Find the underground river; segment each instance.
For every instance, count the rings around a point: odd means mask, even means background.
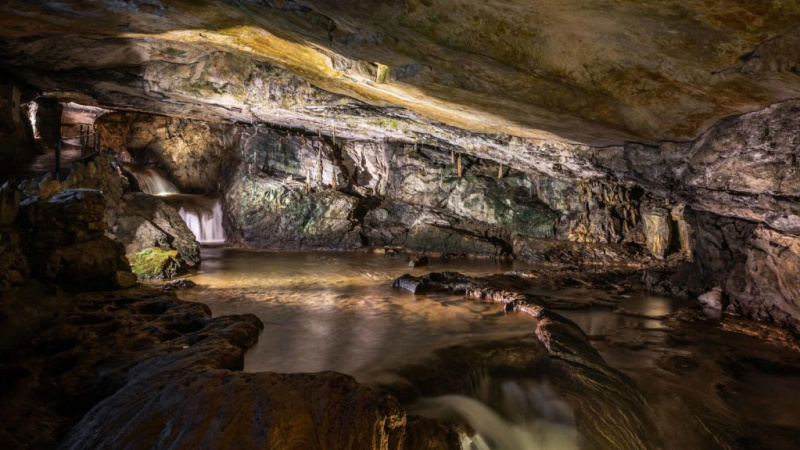
[[[427,267],[409,268],[408,257],[369,253],[271,252],[205,247],[202,270],[190,278],[199,286],[179,293],[181,299],[206,303],[215,316],[254,313],[266,324],[257,344],[246,354],[245,371],[286,373],[332,371],[348,374],[367,385],[388,385],[397,377],[393,369],[413,363],[422,363],[439,349],[474,343],[529,338],[536,322],[524,314],[504,312],[502,306],[443,294],[416,295],[390,287],[392,280],[406,273],[419,276],[430,272],[457,271],[472,277],[531,269],[520,262],[474,259],[432,260]],[[751,323],[731,318],[720,320],[677,299],[634,292],[623,293],[572,287],[560,289],[530,289],[531,293],[573,306],[591,297],[614,307],[592,308],[564,307],[556,311],[579,325],[608,364],[632,378],[642,390],[657,421],[659,434],[666,448],[720,448],[720,443],[745,440],[742,448],[758,448],[764,437],[751,437],[770,429],[800,426],[800,414],[793,405],[800,399],[800,366],[794,352],[782,344],[757,339]],[[582,439],[574,426],[571,410],[543,378],[499,380],[478,376],[472,393],[415,401],[409,411],[435,417],[459,417],[477,431],[460,436],[463,449],[580,449]],[[742,426],[744,437],[718,436],[727,426]],[[778,433],[768,448],[782,448],[786,437]],[[714,422],[718,428],[707,431],[708,422]],[[761,414],[750,413],[757,406]]]

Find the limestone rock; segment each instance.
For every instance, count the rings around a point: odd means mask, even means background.
[[[552,265],[562,267],[602,266],[609,267],[642,267],[648,259],[633,248],[617,244],[587,243],[571,242],[552,239],[531,238],[518,236],[513,239],[514,254],[521,259],[530,263]]]
[[[127,257],[130,263],[132,271],[137,277],[144,280],[163,279],[169,279],[174,277],[180,273],[186,271],[187,265],[179,256],[177,250],[165,250],[155,247],[142,250],[136,253],[128,254]]]
[[[800,332],[800,277],[800,237],[784,235],[762,226],[754,231],[746,250],[746,262],[731,274],[726,290],[731,299],[744,314],[764,320],[773,320],[787,325]]]
[[[756,1],[736,4],[697,2],[677,7],[668,1],[627,4],[606,0],[600,2],[532,3],[530,8],[511,8],[502,2],[465,3],[458,8],[445,0],[380,5],[371,9],[356,1],[305,0],[302,14],[285,2],[211,2],[216,17],[202,24],[195,5],[172,1],[115,8],[90,8],[80,3],[58,6],[13,0],[2,5],[2,58],[9,67],[41,91],[56,86],[75,97],[89,94],[97,103],[163,114],[205,116],[248,123],[270,115],[290,126],[330,129],[333,121],[342,132],[362,118],[361,132],[401,133],[404,115],[396,110],[406,108],[437,123],[487,133],[500,132],[535,139],[552,138],[601,146],[629,141],[685,140],[697,137],[709,123],[724,117],[797,96],[797,25],[800,9],[794,2],[765,5]],[[387,105],[390,117],[370,116],[374,123],[362,120],[376,108],[371,105]],[[122,39],[117,32],[123,26],[129,35]],[[62,24],[59,29],[48,29],[49,22]],[[100,6],[117,5],[111,0],[105,0]],[[447,22],[431,19],[448,15]]]
[[[663,259],[669,251],[672,240],[672,224],[670,214],[665,209],[649,209],[644,212],[642,217],[647,244],[648,249],[652,255],[659,259]]]
[[[305,192],[301,184],[289,185],[271,179],[249,178],[242,177],[227,194],[228,209],[233,213],[233,229],[237,231],[239,241],[253,247],[292,249],[308,248],[351,249],[360,247],[359,227],[355,215],[360,202],[357,197],[336,191]]]
[[[88,289],[114,288],[117,284],[117,271],[130,272],[130,267],[124,255],[124,246],[106,236],[103,232],[108,228],[105,221],[106,199],[101,191],[86,189],[71,189],[62,191],[46,200],[36,197],[27,199],[22,207],[19,225],[23,232],[23,238],[33,274],[47,280]]]
[[[135,286],[137,282],[137,278],[136,274],[130,272],[122,271],[117,271],[116,276],[116,286],[123,289],[128,288]]]
[[[198,267],[200,263],[200,249],[193,234],[174,208],[157,197],[141,193],[128,193],[123,198],[123,203],[120,211],[117,216],[112,230],[116,239],[124,245],[127,254],[132,255],[153,248],[159,248],[167,251],[174,250],[178,261],[176,272]]]
[[[724,305],[723,300],[723,296],[721,287],[716,287],[710,291],[705,293],[698,297],[698,301],[703,305],[708,308],[718,310],[722,310]]]

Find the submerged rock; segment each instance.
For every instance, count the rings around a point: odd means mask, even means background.
[[[413,257],[409,263],[409,267],[420,267],[427,266],[429,262],[428,257],[424,256],[421,256],[417,257]]]

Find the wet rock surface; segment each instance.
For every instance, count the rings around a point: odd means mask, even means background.
[[[212,318],[206,305],[180,301],[173,294],[149,287],[132,290],[81,295],[61,300],[57,307],[42,303],[39,310],[53,315],[36,330],[18,328],[17,333],[36,336],[28,344],[8,346],[9,340],[4,340],[2,370],[4,380],[1,434],[5,443],[17,448],[36,448],[57,445],[66,448],[108,447],[149,448],[156,446],[235,446],[243,448],[334,448],[412,449],[406,446],[407,416],[398,402],[387,393],[358,385],[351,377],[331,372],[310,374],[241,373],[244,351],[255,342],[263,325],[254,315]],[[417,435],[416,442],[434,443],[448,431],[442,427],[435,435]],[[208,426],[222,419],[223,427]]]
[[[437,396],[456,393],[475,395],[482,375],[501,379],[521,376],[545,380],[553,384],[556,391],[571,407],[586,448],[651,448],[657,442],[654,425],[648,417],[646,401],[631,380],[606,364],[590,343],[586,335],[573,323],[548,309],[546,299],[518,291],[526,282],[501,276],[473,278],[449,272],[431,274],[420,277],[403,276],[393,282],[393,286],[419,294],[442,292],[464,296],[479,301],[502,302],[506,311],[527,314],[537,319],[533,332],[528,338],[474,345],[453,347],[437,351],[434,362],[398,369],[397,374],[411,386],[399,382],[387,388],[404,398],[419,396]]]
[[[453,273],[434,273],[421,277],[403,276],[393,284],[421,295],[442,291],[480,300],[498,301],[514,307],[508,309],[540,317],[535,333],[527,339],[441,350],[428,365],[412,365],[400,371],[401,379],[387,386],[401,398],[415,398],[421,394],[407,379],[416,379],[435,396],[462,390],[480,396],[479,379],[510,379],[517,369],[539,374],[551,383],[573,408],[577,427],[588,436],[586,445],[602,448],[637,448],[633,437],[613,434],[624,432],[630,424],[602,422],[622,411],[635,411],[645,427],[637,430],[652,439],[641,448],[660,447],[670,449],[764,448],[793,449],[800,421],[792,406],[796,399],[785,398],[789,390],[774,398],[775,389],[787,389],[800,383],[796,336],[779,328],[733,318],[714,319],[695,308],[664,309],[659,313],[647,312],[652,306],[619,306],[637,284],[629,275],[612,272],[584,273],[543,269],[530,274],[476,278]],[[599,291],[581,291],[600,287],[609,294],[600,302],[587,301],[587,297],[598,296]],[[439,383],[438,372],[447,372],[453,367],[452,384]],[[607,318],[596,312],[598,307],[608,308]]]

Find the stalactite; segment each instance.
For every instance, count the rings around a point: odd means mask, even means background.
[[[336,130],[334,125],[332,128],[332,139],[333,145],[336,145]]]
[[[461,155],[459,155],[457,161],[457,173],[458,177],[462,177],[462,159]]]
[[[499,164],[498,169],[498,179],[502,179],[504,175],[504,168],[502,164]]]
[[[451,163],[455,164],[456,162],[455,152],[452,149],[451,151]]]
[[[306,174],[306,184],[305,182],[306,188],[306,192],[309,193],[311,192],[311,173],[310,169],[307,169]]]
[[[318,151],[318,155],[316,179],[316,184],[318,185],[322,185],[323,181],[323,164],[322,153],[322,149],[321,147]]]
[[[337,190],[338,187],[337,182],[337,178],[335,172],[332,176],[331,181],[331,186],[333,190]]]

